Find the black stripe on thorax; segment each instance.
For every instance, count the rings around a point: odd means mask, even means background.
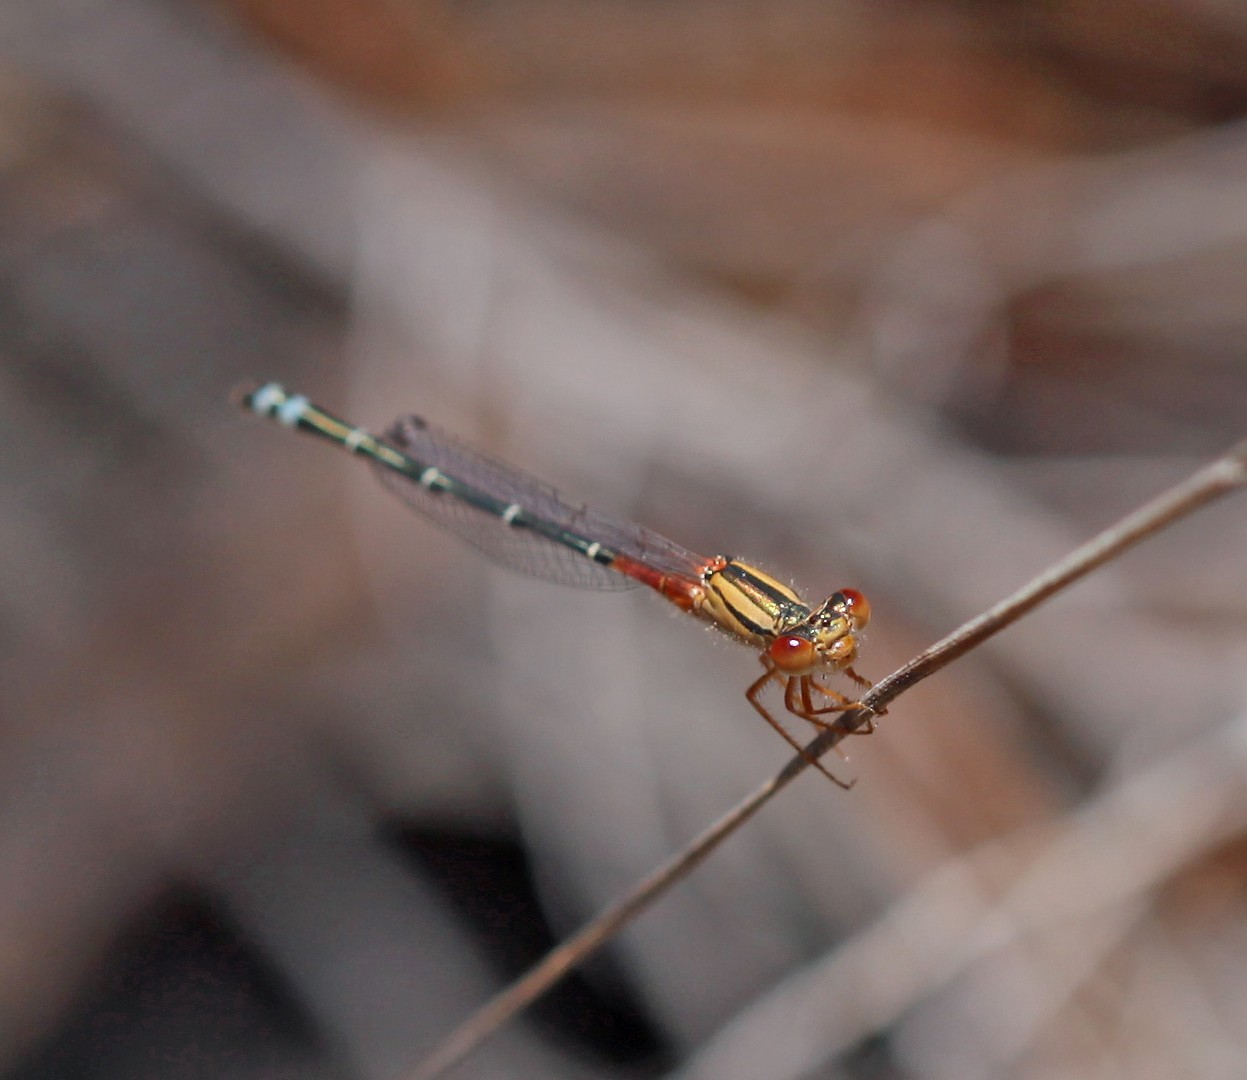
[[[773,628],[761,626],[750,619],[728,601],[723,591],[717,583],[711,583],[710,587],[717,597],[724,608],[741,627],[750,634],[763,638],[769,638],[774,636]]]
[[[793,603],[792,598],[774,588],[771,584],[760,579],[738,563],[730,559],[727,565],[719,572],[724,576],[743,584],[764,595],[781,607],[791,607]]]

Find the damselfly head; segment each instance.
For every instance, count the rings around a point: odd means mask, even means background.
[[[861,593],[852,589],[844,589],[835,593],[798,625],[790,626],[770,644],[768,651],[771,660],[779,670],[789,675],[807,674],[822,666],[829,666],[841,671],[856,660],[859,644],[856,636],[870,620],[870,604]]]
[[[858,644],[855,635],[856,628],[850,615],[842,611],[829,610],[826,605],[803,622],[779,634],[768,646],[767,653],[776,668],[786,675],[795,676],[810,674],[820,667],[829,666],[839,670],[852,663],[857,654]]]

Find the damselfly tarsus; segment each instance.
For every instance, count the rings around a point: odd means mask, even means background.
[[[746,698],[759,714],[817,769],[842,787],[848,787],[813,758],[765,706],[760,695],[773,682],[782,686],[786,711],[822,730],[830,725],[823,717],[852,708],[859,704],[820,682],[822,674],[840,671],[863,688],[872,685],[853,670],[859,634],[870,618],[870,604],[860,592],[846,588],[833,593],[820,607],[811,608],[789,587],[757,569],[728,556],[700,556],[644,528],[565,501],[552,487],[517,469],[483,455],[412,415],[398,420],[382,438],[351,426],[274,382],[243,391],[237,400],[246,408],[295,430],[319,436],[371,461],[381,481],[407,503],[509,567],[561,583],[600,588],[649,586],[677,607],[708,622],[739,641],[758,649],[765,672],[746,689]]]

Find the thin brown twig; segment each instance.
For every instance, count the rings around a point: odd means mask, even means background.
[[[818,758],[884,710],[889,703],[910,687],[973,649],[1069,585],[1156,532],[1247,483],[1247,444],[1244,440],[1222,456],[1086,542],[1010,596],[952,632],[875,685],[861,700],[860,706],[844,713],[773,777],[544,958],[526,974],[487,1003],[455,1030],[410,1074],[410,1080],[433,1080],[463,1060],[472,1050],[620,931],[671,887],[692,872],[712,851],[809,766],[809,758]]]

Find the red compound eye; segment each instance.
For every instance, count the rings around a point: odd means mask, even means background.
[[[803,674],[817,665],[817,653],[813,642],[805,638],[793,635],[784,635],[775,639],[768,648],[768,653],[775,667],[786,674]]]
[[[844,598],[846,611],[852,620],[857,630],[866,626],[871,616],[871,605],[864,595],[855,589],[846,588],[839,591]]]

